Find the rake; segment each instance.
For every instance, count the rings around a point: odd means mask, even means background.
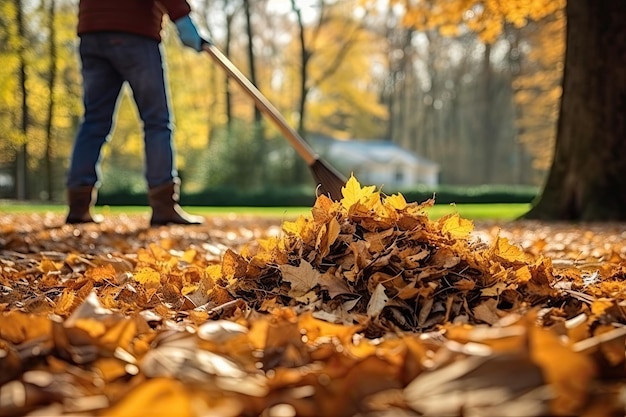
[[[205,42],[202,47],[222,69],[226,72],[228,76],[235,80],[254,101],[258,109],[275,123],[277,127],[308,166],[318,186],[318,191],[322,194],[327,194],[334,200],[340,200],[342,196],[341,188],[346,184],[346,178],[328,163],[320,158],[300,135],[291,127],[280,113],[256,87],[238,70],[236,66],[211,43]]]

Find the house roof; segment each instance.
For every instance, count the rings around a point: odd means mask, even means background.
[[[338,140],[323,136],[312,136],[310,139],[313,147],[321,154],[328,158],[344,164],[379,163],[389,164],[390,163],[402,163],[412,165],[417,165],[438,169],[439,165],[435,162],[415,154],[388,140],[362,140],[358,139],[346,140]]]

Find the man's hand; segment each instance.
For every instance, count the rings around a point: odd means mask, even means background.
[[[177,28],[180,40],[184,45],[193,49],[199,52],[202,50],[202,39],[199,34],[196,27],[191,19],[189,15],[187,15],[175,21],[175,24]]]

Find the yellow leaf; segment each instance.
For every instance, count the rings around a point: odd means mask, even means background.
[[[373,210],[374,212],[379,213],[382,207],[380,193],[373,190],[373,192],[363,196],[361,199],[362,204],[369,210]]]
[[[199,286],[198,284],[187,284],[182,287],[181,292],[182,295],[188,295],[198,290]]]
[[[160,286],[160,273],[149,267],[143,267],[137,271],[134,275],[134,279],[138,282],[142,284],[147,287],[156,287]]]
[[[352,174],[343,188],[342,186],[342,193],[343,197],[341,201],[342,206],[346,209],[350,209],[353,205],[360,202],[362,198],[366,198],[372,195],[375,191],[376,186],[368,186],[362,188],[360,184]]]
[[[591,305],[591,310],[594,315],[601,315],[607,310],[613,306],[615,302],[613,299],[607,298],[601,298],[593,301]]]
[[[304,216],[300,215],[295,221],[283,221],[282,228],[284,232],[290,235],[294,235],[302,238],[302,232],[306,226],[307,221]]]
[[[219,264],[214,264],[206,267],[205,271],[208,277],[214,282],[219,280],[222,276],[222,266]]]
[[[494,255],[506,261],[511,262],[520,262],[525,263],[531,261],[533,257],[531,257],[520,248],[516,246],[511,244],[507,238],[503,238],[498,236],[494,244]]]
[[[523,266],[523,267],[516,270],[515,273],[516,278],[518,282],[522,282],[521,283],[530,281],[532,279],[532,275],[530,270],[528,266]]]
[[[41,272],[46,273],[59,271],[63,265],[63,263],[56,263],[48,259],[43,259],[38,266],[38,268]]]
[[[402,210],[406,208],[407,204],[406,200],[402,194],[398,193],[387,197],[385,199],[385,204],[388,206],[393,208],[397,210]]]
[[[439,224],[441,228],[441,232],[444,234],[448,234],[451,238],[456,239],[466,239],[473,230],[474,226],[471,220],[461,218],[458,213],[454,213],[443,217],[439,220]]]
[[[186,262],[191,264],[197,254],[197,251],[194,249],[187,249],[184,253],[181,259]]]

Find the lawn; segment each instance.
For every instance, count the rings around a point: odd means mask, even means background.
[[[435,220],[449,213],[458,213],[461,217],[474,220],[513,220],[526,213],[530,206],[526,204],[461,204],[457,205],[437,204],[429,210],[430,217]],[[289,218],[310,214],[311,207],[185,207],[190,213],[206,216],[217,216],[231,214],[267,217]],[[17,214],[24,213],[44,213],[48,212],[56,214],[65,212],[67,208],[63,205],[52,205],[5,202],[0,205],[0,215],[7,213]],[[94,212],[102,214],[140,214],[149,212],[148,207],[142,206],[97,206]]]

